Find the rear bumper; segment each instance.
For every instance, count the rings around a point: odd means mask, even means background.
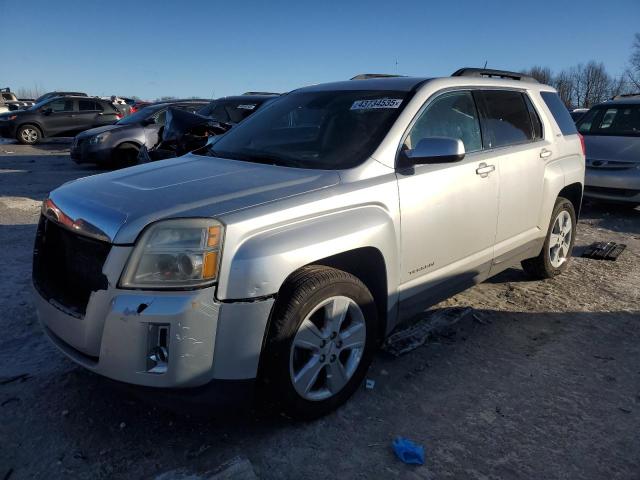
[[[640,168],[635,168],[620,170],[611,170],[603,169],[590,168],[586,169],[584,196],[588,198],[619,202],[640,203]]]
[[[0,137],[7,138],[15,139],[16,137],[16,130],[15,126],[8,124],[5,123],[7,122],[0,122]]]

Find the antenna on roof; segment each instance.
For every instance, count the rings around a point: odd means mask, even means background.
[[[483,69],[486,69],[487,67],[487,61],[486,59],[484,65]]]

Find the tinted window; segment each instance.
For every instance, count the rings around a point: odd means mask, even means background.
[[[463,140],[466,152],[482,150],[482,142],[479,121],[474,101],[470,92],[456,92],[443,95],[437,98],[421,113],[404,142],[404,147],[411,149],[415,148],[422,139],[432,137],[445,137]]]
[[[482,120],[484,145],[487,149],[523,143],[533,140],[533,127],[528,109],[523,96],[520,92],[510,91],[496,91],[482,91],[478,94],[484,101],[485,116]]]
[[[82,111],[93,111],[98,110],[97,106],[95,101],[85,100],[79,100],[79,110]]]
[[[53,112],[72,111],[74,110],[74,101],[67,99],[60,99],[50,102],[47,107],[52,109]]]
[[[612,105],[590,110],[579,122],[579,131],[586,135],[640,136],[640,105]]]
[[[563,135],[569,135],[577,133],[577,130],[574,122],[568,110],[556,93],[552,92],[540,92],[541,96],[544,101],[551,112]]]
[[[371,155],[407,103],[408,93],[395,91],[348,90],[344,91],[302,91],[288,94],[271,103],[268,108],[261,109],[225,134],[212,147],[211,154],[219,157],[306,168],[335,169],[349,168],[359,164]]]

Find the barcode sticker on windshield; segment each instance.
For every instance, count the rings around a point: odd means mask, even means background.
[[[377,109],[396,109],[402,104],[402,99],[398,99],[382,98],[384,99],[366,100],[359,100],[354,102],[349,110]]]
[[[255,109],[256,105],[254,104],[243,104],[236,107],[239,109],[244,109],[251,110]]]

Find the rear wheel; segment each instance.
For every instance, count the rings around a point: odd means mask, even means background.
[[[16,139],[21,143],[27,145],[32,145],[37,143],[42,137],[40,130],[34,125],[24,125],[18,128]]]
[[[360,280],[346,272],[327,267],[314,266],[303,268],[291,277],[283,287],[276,306],[263,357],[262,381],[269,395],[286,414],[296,418],[310,419],[323,415],[336,408],[349,398],[361,383],[372,360],[376,345],[377,329],[377,312],[372,295]]]
[[[530,277],[537,279],[550,278],[559,274],[564,271],[571,256],[575,239],[576,223],[575,209],[570,201],[562,197],[558,197],[551,218],[549,227],[542,251],[537,257],[525,260],[521,263],[524,270]]]

